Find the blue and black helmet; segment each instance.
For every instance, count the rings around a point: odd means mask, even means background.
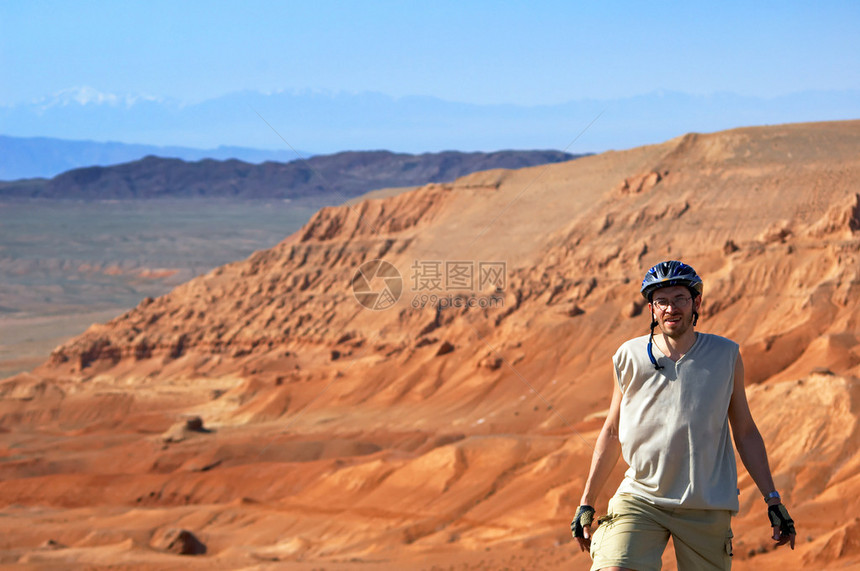
[[[666,261],[658,264],[649,269],[642,283],[641,290],[642,295],[650,302],[655,290],[665,287],[678,286],[684,286],[688,288],[693,296],[701,295],[703,291],[703,282],[692,267],[678,261]]]

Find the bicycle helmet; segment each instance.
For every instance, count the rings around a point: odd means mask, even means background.
[[[642,295],[651,303],[653,292],[659,288],[675,286],[686,286],[694,297],[703,294],[703,282],[692,267],[679,261],[666,261],[658,264],[649,269],[642,283],[641,290]]]
[[[675,286],[685,286],[694,298],[701,295],[703,291],[703,282],[692,267],[678,261],[666,261],[658,264],[649,269],[642,283],[641,290],[642,295],[651,303],[655,291],[661,288]],[[650,333],[647,348],[648,357],[657,371],[664,367],[659,364],[652,353],[654,328],[659,324],[652,312],[651,318]],[[697,325],[698,317],[698,311],[693,310],[693,325]]]

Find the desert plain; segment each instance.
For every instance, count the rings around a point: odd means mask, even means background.
[[[734,524],[734,569],[860,569],[860,153],[860,121],[743,128],[712,134],[689,134],[658,144],[525,169],[481,171],[459,179],[321,209],[276,245],[184,280],[167,294],[147,296],[132,309],[103,320],[55,348],[45,360],[0,382],[0,566],[27,569],[589,569],[590,560],[571,541],[569,529],[611,393],[611,355],[623,340],[647,333],[649,317],[637,288],[647,267],[668,258],[693,264],[705,281],[704,304],[698,330],[731,337],[742,346],[749,403],[763,435],[778,488],[800,532],[796,550],[773,548],[763,502],[745,470],[739,469],[740,509]],[[619,464],[597,507],[601,511],[624,471]],[[664,556],[665,569],[675,568],[671,547]]]

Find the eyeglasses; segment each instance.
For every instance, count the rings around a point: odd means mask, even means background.
[[[653,300],[653,305],[663,311],[668,310],[670,305],[677,309],[682,309],[687,307],[690,303],[692,299],[691,297],[682,296],[678,296],[672,299],[660,298]]]

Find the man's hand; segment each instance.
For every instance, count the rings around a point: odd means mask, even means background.
[[[595,512],[594,508],[588,505],[582,505],[578,507],[575,517],[571,523],[571,531],[573,536],[577,541],[580,547],[581,551],[590,551],[591,537],[591,526]]]
[[[790,546],[793,551],[795,544],[796,532],[793,520],[782,503],[779,503],[768,506],[768,514],[773,530],[773,538],[777,543],[778,546],[790,542]]]

